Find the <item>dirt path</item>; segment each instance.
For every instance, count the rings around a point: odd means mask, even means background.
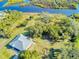
[[[8,41],[6,38],[4,41],[0,43],[0,49],[1,49],[5,46]]]

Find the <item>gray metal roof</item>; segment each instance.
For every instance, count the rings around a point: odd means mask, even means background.
[[[14,40],[10,43],[10,47],[11,46],[21,51],[26,50],[30,47],[33,43],[32,39],[25,36],[21,34],[17,36],[16,36]]]

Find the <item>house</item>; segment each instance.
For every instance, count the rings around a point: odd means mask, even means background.
[[[9,45],[13,48],[17,50],[22,51],[26,50],[31,47],[33,43],[32,39],[21,34],[19,35],[17,35],[14,39]]]

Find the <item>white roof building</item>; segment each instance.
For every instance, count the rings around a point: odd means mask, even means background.
[[[17,35],[14,40],[10,43],[10,46],[16,49],[21,51],[26,50],[30,47],[31,47],[31,46],[33,43],[32,39],[25,36],[21,34],[19,35]]]

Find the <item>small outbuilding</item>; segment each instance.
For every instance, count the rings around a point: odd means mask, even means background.
[[[17,35],[14,39],[9,45],[13,48],[14,48],[20,51],[26,50],[31,47],[33,43],[32,39],[28,37],[21,34],[19,35]]]

